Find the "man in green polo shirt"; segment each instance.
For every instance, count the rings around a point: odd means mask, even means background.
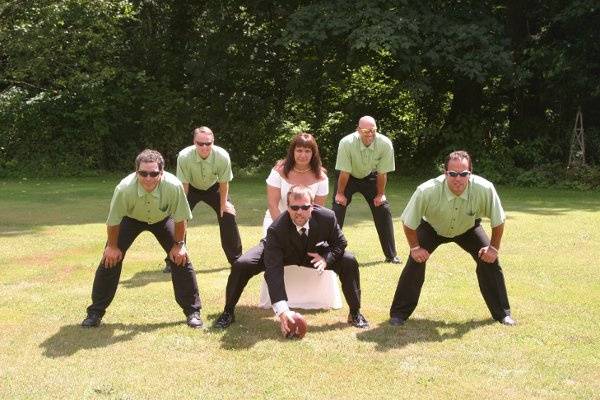
[[[231,163],[228,152],[224,149],[214,144],[214,134],[210,128],[203,126],[193,130],[193,145],[187,147],[180,151],[177,161],[177,176],[183,184],[190,208],[193,210],[197,203],[202,201],[209,205],[216,213],[219,225],[221,244],[228,261],[231,264],[239,258],[242,252],[242,245],[238,227],[235,218],[236,212],[229,196],[229,183],[233,178]],[[164,272],[169,272],[167,267]]]
[[[390,311],[390,324],[396,326],[403,325],[416,307],[424,280],[426,261],[439,245],[450,242],[455,242],[472,256],[477,265],[476,272],[481,292],[493,319],[507,325],[516,324],[512,318],[503,273],[499,264],[498,257],[505,219],[505,214],[493,184],[481,177],[472,174],[472,165],[470,155],[464,151],[456,151],[449,154],[444,165],[445,173],[420,185],[413,194],[401,217],[404,225],[404,230],[410,249],[410,256],[400,277]],[[482,216],[490,219],[492,230],[491,241],[480,224]]]
[[[387,262],[396,264],[400,263],[396,250],[393,225],[390,207],[385,195],[385,190],[387,182],[387,173],[395,170],[394,152],[392,143],[390,139],[378,133],[375,119],[369,116],[364,116],[359,120],[356,132],[343,137],[339,144],[335,168],[338,172],[338,177],[335,183],[334,194],[332,209],[335,213],[339,226],[343,228],[346,210],[351,202],[354,193],[360,192],[368,203],[372,213],[381,246]]]
[[[137,156],[135,162],[136,171],[125,178],[115,188],[107,221],[107,242],[101,262],[96,271],[92,292],[92,303],[87,309],[87,316],[81,324],[85,327],[95,327],[99,325],[116,292],[121,272],[123,259],[128,249],[139,234],[144,231],[151,231],[167,254],[172,268],[171,276],[176,300],[186,316],[188,325],[193,328],[200,328],[203,324],[200,315],[201,304],[196,279],[196,275],[188,256],[184,241],[186,230],[186,220],[193,218],[181,182],[173,175],[164,170],[164,159],[159,152],[146,149]]]

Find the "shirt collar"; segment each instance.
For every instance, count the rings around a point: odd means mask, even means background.
[[[468,200],[468,197],[469,187],[471,183],[471,180],[468,181],[467,186],[460,196],[455,195],[450,189],[448,186],[447,178],[444,178],[444,190],[446,193],[446,197],[448,201],[451,201],[457,198],[463,199],[464,200]]]
[[[370,146],[365,146],[361,138],[359,133],[356,131],[354,132],[355,136],[357,139],[359,143],[360,149],[362,151],[368,150],[370,151],[374,151],[375,144],[377,137],[377,133],[376,135],[374,138],[374,139]]]
[[[209,162],[213,160],[215,156],[214,153],[214,149],[213,147],[208,157],[205,159],[202,158],[194,148],[195,160],[197,162]],[[213,146],[214,147],[214,143]]]
[[[309,223],[310,219],[302,226],[298,226],[294,224],[296,229],[299,234],[301,234],[301,229],[304,228],[305,228],[305,232],[307,236],[308,235],[309,227]]]
[[[149,194],[156,198],[160,198],[160,188],[162,181],[163,177],[161,179],[156,187],[152,192],[148,193],[143,187],[139,181],[138,179],[137,182],[137,188],[138,196],[140,197],[144,197],[144,195]]]

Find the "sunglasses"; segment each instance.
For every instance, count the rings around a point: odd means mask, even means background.
[[[140,176],[144,177],[148,177],[149,176],[153,178],[158,177],[156,176],[160,175],[161,171],[148,171],[138,170],[137,172]]]
[[[295,205],[291,205],[289,206],[293,211],[297,211],[301,209],[304,211],[306,211],[310,209],[311,205],[301,205],[303,206]]]
[[[207,147],[212,145],[214,143],[212,142],[194,142],[197,146],[201,147],[205,146]]]
[[[467,177],[470,173],[471,172],[466,170],[461,172],[451,171],[447,171],[448,175],[452,177],[459,177],[457,176],[463,177]]]

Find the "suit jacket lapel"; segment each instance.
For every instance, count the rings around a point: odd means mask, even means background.
[[[310,218],[309,223],[308,240],[307,251],[311,252],[315,252],[315,246],[317,242],[318,236],[318,227],[316,222],[314,218]]]

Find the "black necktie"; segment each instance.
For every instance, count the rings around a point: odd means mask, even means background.
[[[300,233],[300,240],[302,244],[304,250],[306,251],[308,242],[308,238],[306,232],[306,228],[302,227],[300,230],[299,235]]]

